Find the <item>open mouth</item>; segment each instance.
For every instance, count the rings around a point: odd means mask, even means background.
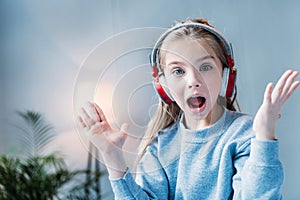
[[[196,97],[190,97],[187,101],[189,107],[193,109],[202,108],[205,106],[206,99],[204,97],[198,96]]]

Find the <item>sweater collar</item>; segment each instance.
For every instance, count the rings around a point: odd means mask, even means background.
[[[179,133],[182,134],[181,136],[183,140],[185,140],[190,143],[196,142],[201,142],[209,140],[213,138],[217,137],[223,133],[222,129],[223,130],[226,129],[225,127],[227,123],[226,122],[227,117],[228,119],[229,111],[226,109],[224,109],[224,111],[222,115],[219,120],[215,123],[203,129],[199,130],[191,130],[186,128],[183,122],[184,117],[184,113],[182,113],[182,114],[179,121]]]

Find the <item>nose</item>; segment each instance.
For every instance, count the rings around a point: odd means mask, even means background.
[[[187,79],[188,88],[196,88],[201,87],[202,83],[202,79],[200,73],[194,70],[193,70],[191,71],[190,71],[188,76],[187,77],[186,75]]]

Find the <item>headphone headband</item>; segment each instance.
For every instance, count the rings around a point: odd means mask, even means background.
[[[156,64],[160,61],[157,60],[158,50],[159,50],[158,47],[163,40],[172,32],[178,29],[185,27],[198,27],[203,29],[211,33],[219,39],[224,45],[226,51],[228,64],[228,67],[231,68],[234,66],[234,62],[233,55],[232,47],[231,45],[221,33],[215,29],[207,25],[200,23],[192,22],[190,23],[186,23],[177,25],[169,29],[161,35],[155,44],[151,54],[150,56],[150,60],[151,66],[159,66]],[[160,67],[159,69],[158,67],[158,71],[161,71]]]

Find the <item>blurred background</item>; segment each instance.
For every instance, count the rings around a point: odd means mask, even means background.
[[[16,130],[13,124],[16,123],[16,111],[33,110],[42,113],[54,127],[57,135],[53,149],[58,149],[64,153],[66,160],[71,168],[86,167],[87,155],[86,144],[78,133],[74,121],[78,107],[88,100],[95,101],[104,107],[110,121],[116,125],[127,120],[131,123],[131,130],[135,136],[140,134],[144,129],[155,106],[155,94],[151,87],[150,67],[147,62],[151,47],[162,30],[175,22],[193,18],[205,18],[227,37],[233,45],[235,60],[238,67],[238,100],[243,112],[255,114],[261,103],[266,84],[271,81],[276,81],[286,69],[300,70],[300,21],[300,2],[295,0],[277,1],[270,0],[262,1],[257,0],[247,1],[225,0],[187,0],[183,2],[178,0],[161,1],[157,0],[147,1],[130,0],[126,1],[116,0],[63,0],[40,1],[36,0],[0,0],[0,154],[16,151]],[[300,132],[299,114],[300,110],[300,91],[299,88],[283,107],[277,129],[277,136],[280,141],[280,157],[284,165],[285,175],[283,190],[285,199],[300,199],[299,183],[300,177]],[[106,181],[105,190],[110,190],[110,184]],[[111,194],[105,197],[111,199]]]

